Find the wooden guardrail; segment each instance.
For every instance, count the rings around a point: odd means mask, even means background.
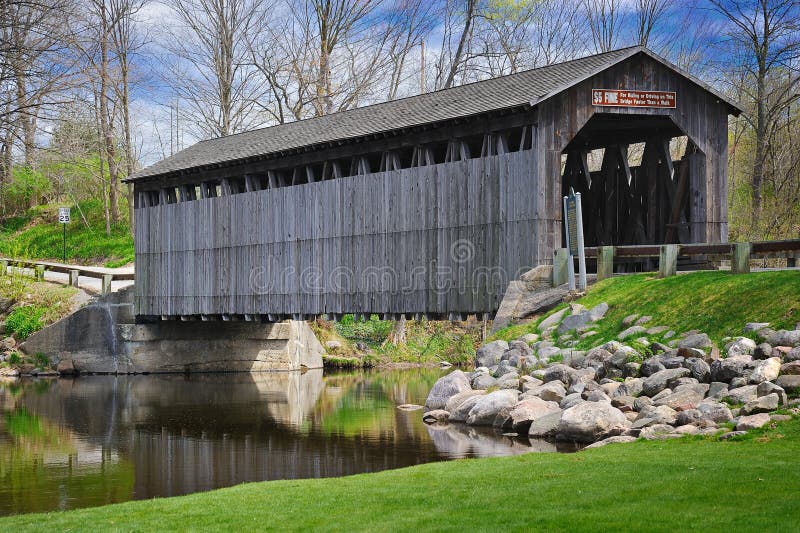
[[[736,273],[750,272],[750,259],[767,258],[785,258],[789,267],[795,267],[797,259],[800,255],[800,240],[765,241],[746,243],[706,243],[684,244],[617,246],[585,247],[585,257],[597,259],[597,279],[604,279],[613,275],[614,258],[659,258],[659,275],[663,277],[676,275],[678,257],[694,257],[709,260],[730,259],[732,271]],[[567,282],[567,266],[568,256],[565,249],[557,249],[554,254],[553,284],[557,286]]]
[[[10,267],[32,269],[34,278],[38,280],[43,280],[45,271],[68,274],[68,284],[77,287],[80,277],[86,277],[101,280],[101,293],[105,295],[111,292],[111,281],[135,280],[135,272],[110,272],[105,268],[80,266],[43,261],[38,261],[19,259],[1,258],[0,263],[0,275],[7,275]]]

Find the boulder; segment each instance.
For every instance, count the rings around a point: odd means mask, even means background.
[[[559,403],[559,407],[563,410],[567,409],[585,401],[583,398],[581,393],[574,393],[566,395]]]
[[[695,424],[700,423],[701,420],[705,420],[703,413],[697,409],[689,409],[687,410],[679,411],[676,416],[676,425],[683,426],[689,424]]]
[[[484,390],[469,390],[457,394],[449,398],[446,403],[444,409],[450,413],[453,413],[456,409],[460,407],[463,402],[470,398],[477,396],[483,395],[487,392]]]
[[[694,409],[699,403],[703,401],[704,397],[704,393],[688,388],[675,391],[666,397],[657,401],[654,398],[654,405],[665,405],[677,410]]]
[[[562,413],[557,433],[559,439],[581,442],[594,442],[610,436],[619,435],[627,429],[628,423],[627,419],[623,413],[609,403],[601,402],[584,402],[568,409]]]
[[[568,310],[569,309],[565,308],[552,314],[546,318],[540,323],[538,327],[541,332],[555,326],[560,322]]]
[[[736,403],[744,404],[757,398],[757,385],[746,385],[746,386],[730,389],[724,397],[725,400]]]
[[[771,345],[767,343],[759,343],[753,353],[753,357],[756,359],[766,359],[772,356],[773,349]]]
[[[752,415],[739,417],[736,426],[736,431],[745,431],[760,428],[770,422],[770,417],[766,412]]]
[[[746,403],[740,410],[740,415],[750,415],[760,413],[767,413],[776,410],[779,405],[779,396],[775,392]]]
[[[541,361],[545,363],[555,356],[561,354],[561,349],[557,347],[542,347],[544,348],[539,348],[538,353],[538,357]]]
[[[497,380],[489,374],[482,374],[477,377],[473,380],[472,385],[475,389],[480,389],[485,390],[497,384]]]
[[[780,330],[769,333],[765,340],[773,346],[787,346],[794,347],[800,345],[800,330]]]
[[[612,436],[588,445],[585,449],[598,448],[609,444],[613,444],[633,442],[638,438],[630,436],[619,435],[617,436]]]
[[[714,360],[710,366],[710,377],[711,381],[729,382],[733,379],[739,377],[743,377],[748,367],[749,359],[742,357],[736,357],[734,358]]]
[[[668,424],[654,424],[647,427],[643,428],[640,434],[640,438],[647,440],[662,440],[670,438],[676,438],[682,436],[678,434],[674,434],[674,428]]]
[[[637,420],[650,419],[657,424],[674,424],[677,416],[676,411],[668,406],[664,405],[658,406],[646,406],[641,409],[637,418]]]
[[[425,407],[430,410],[439,409],[444,408],[448,399],[453,396],[459,393],[471,390],[471,388],[468,376],[460,370],[456,370],[438,379],[432,388],[426,400]]]
[[[449,420],[452,422],[465,422],[471,410],[477,402],[484,395],[478,395],[467,398],[463,401],[453,410],[447,410],[450,412],[450,416]]]
[[[534,353],[532,349],[528,343],[520,340],[514,340],[509,343],[510,349],[509,351],[513,350],[517,350],[522,357],[531,357]]]
[[[508,429],[512,429],[520,434],[527,433],[532,422],[546,415],[554,413],[560,413],[561,410],[556,402],[549,402],[536,397],[523,400],[515,404],[509,412],[507,420],[503,427]]]
[[[662,356],[656,356],[648,359],[643,362],[640,368],[641,375],[647,377],[658,372],[667,369],[662,363]]]
[[[423,421],[428,424],[441,423],[445,423],[449,421],[450,414],[447,410],[437,409],[426,412],[423,416]]]
[[[800,360],[795,360],[781,365],[780,370],[780,374],[785,375],[800,375]]]
[[[559,381],[552,381],[529,389],[525,394],[526,397],[538,397],[546,401],[560,402],[567,394],[564,385]]]
[[[671,382],[680,378],[685,377],[691,374],[689,369],[680,367],[682,368],[668,369],[662,370],[655,373],[644,379],[642,393],[647,396],[653,396],[668,387]]]
[[[710,382],[707,396],[713,398],[723,398],[729,389],[728,384],[721,382]]]
[[[581,328],[599,320],[605,315],[609,308],[606,303],[602,303],[589,310],[581,310],[581,308],[576,308],[571,315],[564,317],[557,329],[560,336],[570,331]]]
[[[617,338],[621,341],[630,337],[641,335],[646,333],[646,328],[639,326],[632,326],[627,328],[618,334]]]
[[[750,383],[758,384],[762,382],[775,380],[779,375],[781,368],[781,360],[777,357],[771,357],[771,358],[759,361],[756,365],[749,377]]]
[[[703,417],[718,423],[723,422],[727,422],[733,419],[733,416],[728,406],[720,402],[707,399],[697,405],[697,410],[702,413]]]
[[[338,341],[334,340],[328,340],[330,341],[326,341],[325,346],[328,350],[334,350],[342,348],[342,343]]]
[[[734,357],[744,355],[751,355],[755,352],[757,345],[754,340],[744,337],[740,337],[726,344],[727,357]]]
[[[641,378],[627,378],[619,387],[614,394],[620,396],[624,395],[636,397],[642,393],[644,380]]]
[[[711,348],[713,344],[708,336],[704,333],[698,333],[694,334],[691,334],[687,336],[682,340],[678,343],[678,348],[699,348],[697,349]]]
[[[565,384],[565,385],[570,383],[570,378],[576,371],[572,368],[566,365],[559,363],[546,367],[543,379],[544,383],[555,381],[559,381]]]
[[[637,314],[633,314],[626,316],[622,321],[622,325],[627,327],[633,325],[639,317],[641,315]]]
[[[518,392],[511,390],[501,390],[477,397],[477,400],[467,416],[466,421],[467,425],[492,425],[499,412],[504,408],[513,406],[517,403],[518,397]]]
[[[601,347],[602,348],[595,348],[589,351],[586,355],[584,362],[587,366],[596,369],[603,367],[606,361],[609,361],[613,357],[613,353]]]
[[[772,394],[776,394],[778,396],[780,405],[785,405],[788,399],[785,390],[777,385],[773,383],[769,382],[764,382],[759,384],[757,388],[757,394],[758,398]]]
[[[562,413],[563,412],[553,412],[537,419],[532,422],[527,435],[531,438],[551,438],[555,436],[558,430]]]
[[[775,384],[779,386],[784,389],[787,393],[791,393],[800,392],[800,375],[782,375],[775,380]]]
[[[540,336],[534,333],[529,333],[520,337],[518,340],[519,341],[523,342],[529,345],[534,343],[538,341]]]
[[[785,362],[800,361],[800,347],[796,347],[789,351],[783,355],[783,359]]]
[[[509,348],[508,342],[501,340],[496,340],[481,346],[476,352],[476,366],[478,367],[482,366],[489,367],[497,365],[501,360],[503,355]]]
[[[757,332],[769,326],[769,323],[756,322],[746,323],[743,329],[744,333],[753,332]]]
[[[702,358],[691,357],[683,360],[682,366],[689,369],[692,376],[700,382],[707,383],[710,379],[710,366]]]

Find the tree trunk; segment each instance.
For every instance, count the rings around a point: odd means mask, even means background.
[[[766,132],[766,117],[765,104],[764,100],[766,91],[766,70],[759,58],[759,69],[757,82],[756,111],[756,138],[755,155],[753,165],[753,171],[751,181],[753,206],[752,215],[752,230],[757,232],[757,224],[760,218],[762,207],[762,193],[764,170],[764,162],[766,154],[767,143]]]
[[[395,322],[393,330],[391,334],[390,339],[392,344],[397,345],[405,344],[407,340],[406,323],[405,316],[401,316],[401,318]]]
[[[457,73],[465,45],[470,32],[474,16],[476,0],[468,0],[465,25],[455,54],[451,62],[450,69],[443,88],[446,89],[453,86],[455,76]]]
[[[109,67],[108,51],[109,41],[108,15],[104,4],[100,10],[100,20],[101,24],[100,45],[101,58],[100,67],[100,92],[98,100],[101,130],[109,173],[108,192],[108,200],[111,220],[115,223],[119,222],[119,212],[118,191],[119,173],[115,142],[113,131],[113,119],[110,115],[108,103]],[[107,228],[107,234],[111,230]]]

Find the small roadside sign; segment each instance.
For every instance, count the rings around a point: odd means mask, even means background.
[[[59,207],[58,216],[58,221],[63,224],[70,223],[71,220],[70,215],[70,207]]]

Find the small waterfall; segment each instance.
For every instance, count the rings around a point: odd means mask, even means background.
[[[108,318],[108,331],[110,346],[110,352],[112,356],[114,364],[114,372],[119,373],[119,363],[118,344],[114,316],[111,310],[111,306],[109,303],[100,301],[96,304],[104,310]]]

